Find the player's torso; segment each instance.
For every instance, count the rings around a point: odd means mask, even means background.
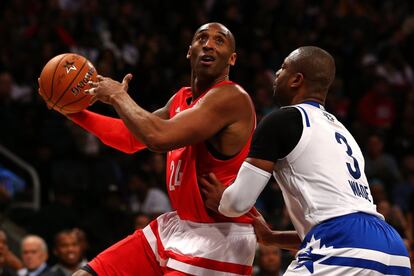
[[[247,222],[252,221],[245,217],[232,219],[209,212],[205,209],[203,200],[198,185],[197,176],[211,172],[215,174],[220,181],[227,185],[231,184],[235,178],[242,163],[247,155],[250,144],[250,137],[249,141],[237,155],[227,160],[221,160],[212,155],[207,147],[205,142],[188,146],[173,150],[167,153],[167,187],[172,206],[177,212],[181,219],[197,222],[222,222],[226,221]],[[170,118],[187,109],[192,108],[202,99],[204,95],[200,96],[196,101],[190,102],[192,96],[190,88],[182,88],[175,96],[170,107]]]
[[[290,207],[292,220],[299,233],[302,237],[313,225],[330,218],[359,211],[381,216],[376,211],[364,171],[365,162],[361,150],[353,137],[343,125],[331,114],[318,107],[308,104],[301,104],[296,106],[301,113],[304,127],[299,143],[287,157],[278,161],[276,165],[275,176],[283,191],[286,203]]]

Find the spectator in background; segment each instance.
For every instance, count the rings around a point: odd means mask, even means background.
[[[2,230],[0,228],[0,276],[17,276],[17,271],[23,268],[23,264],[22,264],[21,260],[20,260],[9,250],[7,242],[7,237],[6,233]]]
[[[391,92],[389,84],[387,80],[380,76],[378,76],[376,80],[372,84],[372,85],[361,99],[358,104],[358,112],[360,120],[364,127],[375,128],[382,130],[386,130],[390,128],[394,122],[396,115],[396,108],[394,100],[391,96]]]
[[[85,231],[79,228],[74,228],[73,230],[77,237],[80,245],[81,250],[82,262],[82,266],[86,265],[88,261],[88,258],[89,244]]]
[[[155,182],[154,188],[155,187],[156,187],[160,189],[165,192],[166,192],[165,175],[166,165],[165,167],[166,161],[164,155],[160,153],[151,153],[148,164],[149,164],[149,167],[147,172],[151,174],[152,175]]]
[[[387,194],[386,194],[383,182],[379,179],[378,178],[374,178],[372,179],[368,179],[372,197],[373,197],[374,201],[375,202],[379,202],[387,199]]]
[[[408,154],[403,158],[401,167],[402,177],[402,184],[395,187],[393,197],[394,195],[394,202],[405,212],[409,211],[409,206],[413,199],[412,197],[414,194],[414,154]]]
[[[282,276],[281,266],[282,256],[282,251],[277,246],[271,245],[266,245],[260,244],[256,255],[258,270],[254,275],[261,276]]]
[[[400,52],[400,49],[395,48],[387,49],[384,55],[383,63],[378,65],[376,69],[377,74],[381,76],[387,80],[389,84],[393,87],[394,92],[403,92],[413,87],[414,83],[414,76],[412,68],[404,59]]]
[[[412,152],[414,149],[414,88],[408,93],[407,93],[404,99],[404,103],[401,107],[402,111],[401,117],[396,128],[396,134],[393,133],[394,139],[394,145],[395,147],[393,153],[398,157],[404,156],[408,152]]]
[[[81,245],[79,239],[79,235],[78,231],[70,230],[64,230],[56,234],[55,238],[54,253],[58,259],[58,263],[53,266],[47,274],[46,276],[71,276],[75,271],[81,267],[82,263],[82,250]]]
[[[21,246],[21,250],[23,263],[25,268],[18,271],[19,276],[46,276],[49,269],[46,262],[48,259],[48,251],[46,243],[41,237],[34,235],[27,235],[22,241]]]
[[[161,190],[159,188],[153,187],[151,178],[148,173],[142,171],[138,172],[134,172],[129,176],[128,183],[128,188],[127,199],[130,212],[140,212],[144,213],[150,217],[155,217],[163,213],[170,211],[171,207],[167,195]]]
[[[401,237],[405,238],[408,234],[407,229],[407,221],[401,210],[398,206],[394,205],[391,204],[388,199],[384,198],[383,200],[377,202],[377,211],[383,215],[387,223],[388,223],[395,228],[395,230],[399,233]]]
[[[34,80],[47,60],[60,53],[72,51],[86,55],[96,67],[100,74],[120,78],[127,72],[132,71],[137,81],[131,83],[131,95],[150,109],[156,109],[167,100],[165,90],[189,84],[188,64],[179,51],[192,40],[192,26],[202,24],[206,18],[228,22],[240,39],[238,65],[232,73],[232,78],[250,91],[259,88],[257,78],[263,71],[275,68],[293,45],[308,45],[317,43],[330,49],[337,59],[338,78],[342,79],[343,89],[350,102],[340,92],[328,107],[338,119],[343,117],[346,127],[358,124],[357,104],[375,81],[378,72],[386,77],[393,88],[401,87],[399,83],[412,85],[406,97],[394,97],[399,90],[391,90],[390,94],[395,104],[395,114],[398,119],[393,121],[390,129],[371,127],[381,131],[387,138],[387,152],[394,156],[399,164],[408,151],[414,148],[414,94],[413,85],[408,82],[414,63],[414,15],[414,1],[348,1],[285,1],[275,0],[253,1],[239,1],[195,0],[190,3],[161,1],[94,1],[70,0],[47,1],[21,1],[5,0],[0,2],[0,120],[1,129],[0,143],[13,150],[37,168],[42,185],[42,207],[54,200],[51,190],[56,182],[50,179],[50,167],[55,167],[59,160],[67,160],[68,154],[77,159],[82,154],[77,150],[76,141],[65,143],[76,138],[61,129],[66,129],[63,119],[42,107],[43,103],[36,93],[30,93],[31,101],[25,102],[16,99],[15,86],[34,87]],[[134,167],[136,158],[130,156],[120,157],[112,151],[101,150],[98,154],[114,162],[122,161],[119,172],[122,178],[129,167]],[[77,215],[82,220],[89,221],[91,207],[105,213],[101,201],[86,202],[72,196],[81,211]],[[32,228],[48,228],[46,220],[28,219],[8,214],[10,218],[33,234]],[[90,166],[96,167],[95,171],[106,171],[90,159],[87,164],[81,164],[86,170],[85,175],[91,175]],[[101,233],[98,225],[95,230],[87,229],[91,247],[96,245],[96,237],[90,233]],[[155,185],[165,190],[165,175],[160,173]],[[57,230],[48,229],[46,235],[35,232],[51,242]],[[64,221],[65,214],[74,210],[69,205],[59,221]],[[275,225],[284,224],[281,218],[275,216]],[[102,173],[102,178],[108,184],[107,173]],[[370,132],[366,132],[360,141],[365,141]],[[94,196],[84,190],[82,194],[86,197]],[[101,179],[90,179],[99,186]],[[91,191],[91,182],[87,181],[87,191]],[[93,105],[97,109],[108,109],[104,106]],[[364,110],[368,117],[378,118]],[[52,205],[44,214],[54,211]],[[105,228],[110,228],[114,225],[109,221]],[[402,57],[393,58],[393,51]],[[374,186],[371,182],[371,191],[374,197]],[[65,170],[74,163],[66,163]],[[152,165],[148,172],[154,174]],[[160,2],[165,8],[159,10]],[[101,240],[108,239],[104,233]],[[104,199],[103,193],[97,193]]]
[[[368,179],[377,178],[383,182],[385,190],[390,197],[394,188],[401,183],[402,179],[398,166],[397,162],[393,156],[389,154],[384,152],[384,141],[379,135],[373,134],[368,139],[366,148],[368,153],[365,156],[365,172]]]

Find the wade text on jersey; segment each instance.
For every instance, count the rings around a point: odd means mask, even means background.
[[[355,196],[357,196],[365,199],[371,202],[369,195],[369,188],[355,181],[349,180],[348,181],[348,182]]]

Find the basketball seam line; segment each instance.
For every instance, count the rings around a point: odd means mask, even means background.
[[[78,102],[82,100],[89,95],[84,95],[80,98],[76,99],[76,100],[61,106],[60,109],[64,109],[63,108]]]
[[[55,77],[55,74],[57,70],[58,69],[61,62],[65,57],[65,54],[63,54],[62,58],[59,60],[54,70],[52,78],[51,87],[50,95],[48,99],[47,99],[48,101],[52,99],[53,95],[53,91],[54,91],[53,89]]]
[[[82,70],[88,61],[86,58],[83,64],[79,70],[76,75],[72,80],[67,87],[62,93],[60,97],[55,103],[52,108],[54,108],[59,102],[67,92],[68,90],[79,75],[82,71]]]

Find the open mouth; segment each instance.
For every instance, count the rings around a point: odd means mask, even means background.
[[[201,60],[201,63],[207,65],[208,65],[212,64],[215,60],[215,58],[213,56],[209,55],[203,55],[200,60]]]

